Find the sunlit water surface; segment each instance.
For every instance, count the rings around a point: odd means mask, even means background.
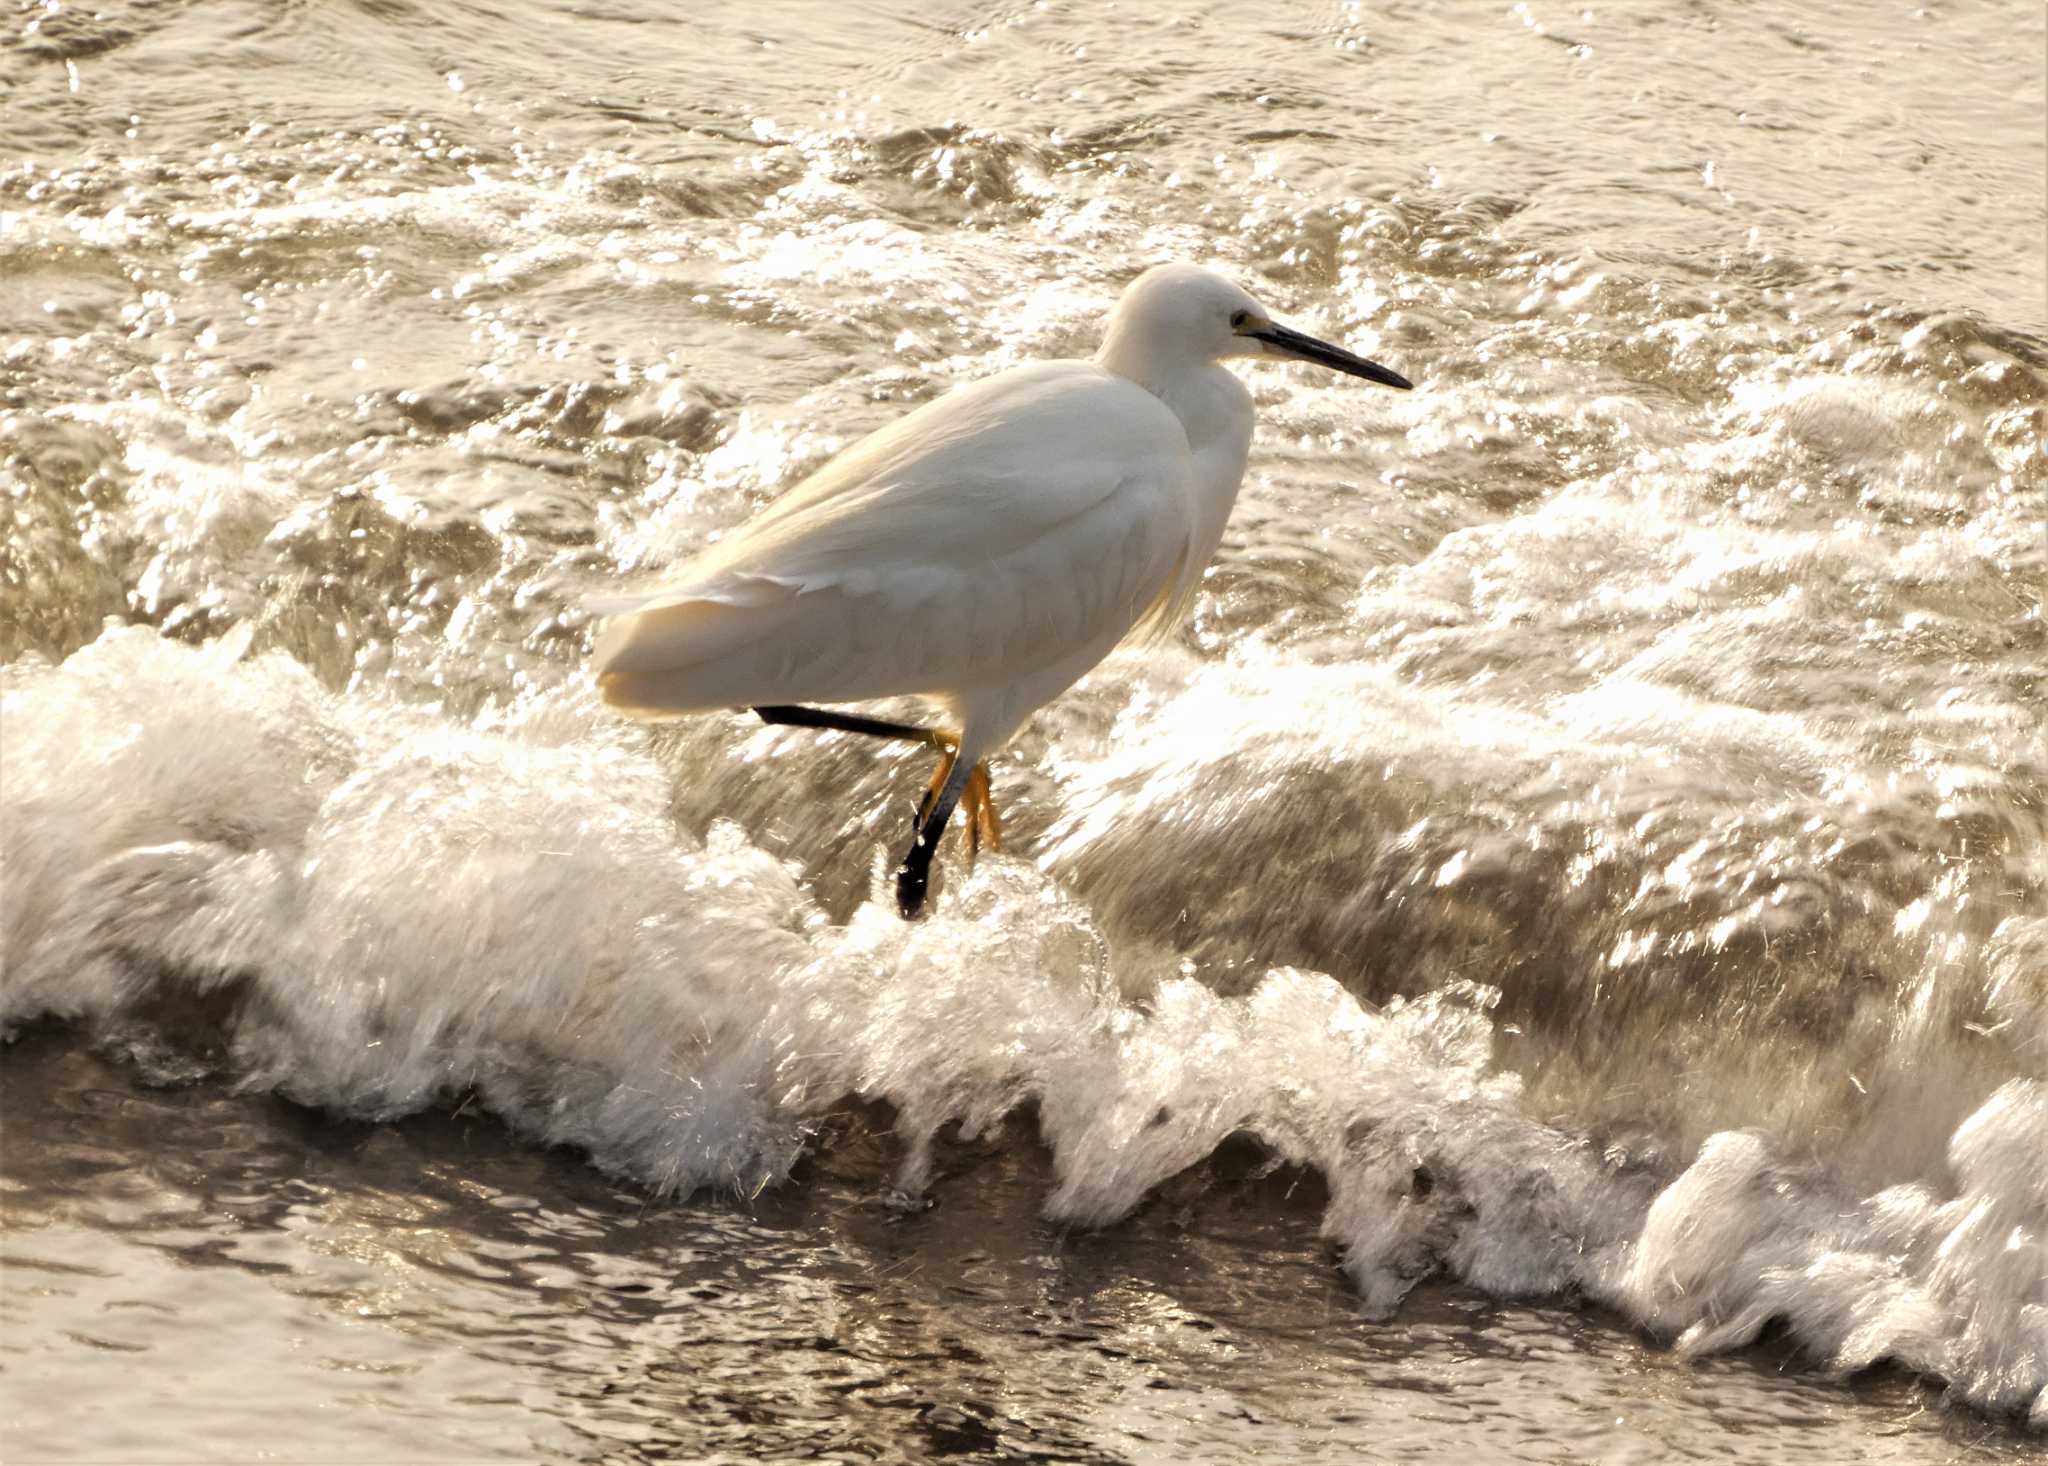
[[[9,1460],[856,1459],[2020,1460],[2048,1429],[2048,311],[2043,275],[2043,21],[2039,6],[902,6],[51,4],[14,10],[0,39],[0,818],[4,1144],[0,1447]],[[1122,282],[1174,257],[1229,270],[1295,323],[1389,362],[1421,385],[1404,397],[1299,369],[1247,368],[1262,420],[1243,497],[1189,629],[1171,648],[1116,659],[1035,720],[996,767],[1011,838],[970,877],[949,854],[931,919],[900,923],[878,882],[926,771],[911,752],[714,716],[650,733],[606,715],[582,675],[590,595],[659,572],[906,407],[1018,360],[1085,352]]]

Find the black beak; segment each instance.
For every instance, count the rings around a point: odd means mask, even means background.
[[[1411,390],[1413,384],[1396,372],[1345,350],[1284,326],[1272,325],[1265,329],[1246,333],[1253,338],[1269,344],[1281,354],[1317,364],[1401,390]]]

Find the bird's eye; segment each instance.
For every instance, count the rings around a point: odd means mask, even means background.
[[[1251,317],[1248,311],[1240,309],[1232,313],[1229,319],[1229,324],[1234,331],[1241,331],[1249,324]]]

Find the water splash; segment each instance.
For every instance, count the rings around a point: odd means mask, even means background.
[[[664,773],[577,695],[562,693],[457,725],[440,715],[332,695],[285,657],[246,657],[247,636],[195,650],[130,627],[111,631],[59,667],[18,665],[6,673],[6,1024],[63,1016],[170,1076],[199,1068],[345,1116],[386,1117],[478,1103],[537,1141],[571,1144],[657,1191],[759,1187],[786,1176],[823,1115],[848,1098],[886,1100],[899,1114],[901,1193],[921,1192],[941,1129],[996,1135],[1009,1115],[1032,1112],[1055,1167],[1047,1214],[1093,1227],[1118,1222],[1163,1183],[1241,1135],[1328,1181],[1325,1227],[1369,1309],[1390,1310],[1417,1280],[1440,1270],[1505,1297],[1578,1289],[1697,1352],[1737,1346],[1777,1319],[1838,1370],[1888,1358],[1948,1380],[1959,1398],[2040,1421],[2048,1396],[2048,1195],[2034,1161],[2048,1146],[2048,1088],[2012,1078],[1954,1132],[1943,1174],[1858,1196],[1757,1131],[1713,1134],[1687,1163],[1598,1142],[1588,1130],[1531,1116],[1523,1077],[1497,1062],[1499,991],[1464,981],[1374,1007],[1326,974],[1277,967],[1232,996],[1196,975],[1165,975],[1134,1000],[1090,911],[1050,877],[1015,859],[995,859],[955,886],[932,921],[907,925],[870,900],[844,926],[827,921],[789,868],[722,823],[700,843],[674,830]]]

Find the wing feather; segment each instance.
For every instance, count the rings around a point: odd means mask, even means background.
[[[641,597],[613,599],[593,657],[608,701],[651,715],[766,701],[847,701],[946,689],[1001,672],[1012,675],[1092,640],[1112,621],[1128,627],[1164,600],[1177,600],[1191,541],[1188,448],[1177,418],[1147,391],[1088,364],[1064,362],[1017,369],[943,397],[866,439],[676,573],[670,585]]]

